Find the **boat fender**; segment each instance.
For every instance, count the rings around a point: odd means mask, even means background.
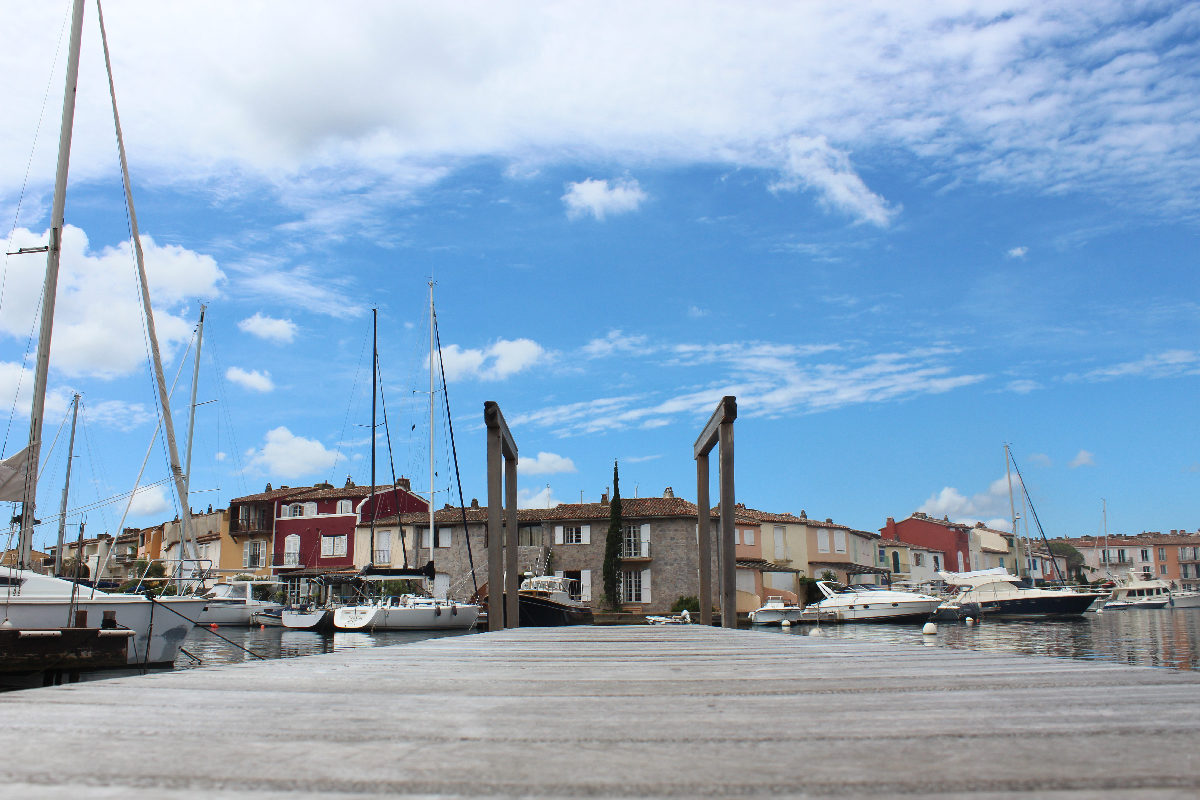
[[[791,627],[792,624],[790,620],[784,618],[781,622],[781,626],[784,627]]]
[[[452,604],[451,607],[451,612],[452,616],[456,616],[457,614],[457,608],[456,604]]]
[[[974,626],[975,622],[974,618],[970,616],[967,616],[964,621],[967,626]]]
[[[932,622],[926,622],[922,629],[922,635],[935,635],[937,632],[937,625]]]
[[[438,604],[434,606],[435,612],[435,616],[440,616],[441,614],[441,608]]]

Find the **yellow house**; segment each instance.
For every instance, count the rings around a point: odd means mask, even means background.
[[[762,554],[765,563],[762,567],[762,593],[766,596],[780,596],[791,602],[797,602],[799,591],[799,578],[805,575],[808,567],[809,542],[805,519],[789,513],[775,513],[740,507],[738,513],[747,516],[758,523]]]

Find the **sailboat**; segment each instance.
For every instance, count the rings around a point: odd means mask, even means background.
[[[474,603],[461,603],[439,598],[405,594],[398,597],[384,597],[371,603],[345,607],[334,610],[334,628],[341,630],[463,630],[474,627],[482,608]],[[436,574],[433,559],[436,543],[436,531],[434,517],[434,445],[435,392],[434,387],[435,349],[433,285],[430,281],[429,288],[430,341],[429,373],[430,414],[430,498],[429,502],[430,560],[424,569],[400,571],[406,574],[397,574],[397,569],[378,570],[369,565],[360,576],[369,581],[421,576],[432,582]],[[372,448],[371,553],[374,553],[374,437],[375,427],[373,394],[372,407]],[[373,359],[373,393],[377,376],[377,353]]]
[[[70,627],[102,626],[99,631],[129,636],[125,664],[140,666],[172,666],[182,642],[208,601],[197,598],[157,598],[139,595],[113,594],[83,588],[74,582],[32,571],[32,541],[35,518],[37,481],[58,276],[83,20],[84,0],[74,0],[50,233],[41,310],[28,446],[20,459],[9,459],[5,464],[21,471],[4,485],[18,484],[12,494],[6,493],[0,499],[22,501],[21,524],[16,567],[0,567],[0,627],[25,631],[52,631]],[[147,325],[170,447],[177,491],[184,483],[175,447],[168,400],[149,303],[149,295],[114,93],[113,112]],[[185,529],[188,516],[187,493],[180,494]],[[103,15],[99,28],[104,38]],[[110,64],[105,40],[105,61]]]

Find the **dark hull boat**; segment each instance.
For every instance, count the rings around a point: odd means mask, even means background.
[[[519,625],[523,627],[547,627],[571,625],[588,625],[593,623],[593,613],[591,609],[574,604],[566,604],[538,594],[523,591],[518,594]]]

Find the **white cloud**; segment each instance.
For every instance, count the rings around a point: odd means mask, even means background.
[[[484,349],[467,349],[451,344],[440,349],[447,381],[452,381],[471,378],[487,381],[502,380],[549,359],[547,351],[534,341],[527,339],[508,340],[500,339]]]
[[[1068,466],[1073,469],[1085,466],[1095,466],[1093,453],[1082,448],[1071,461]]]
[[[246,370],[239,367],[229,367],[225,374],[226,379],[248,390],[260,393],[265,393],[273,391],[275,387],[269,372],[254,370]]]
[[[553,495],[552,488],[548,485],[540,489],[535,490],[523,489],[518,489],[518,508],[551,508],[563,502]]]
[[[145,367],[148,351],[143,328],[141,300],[136,281],[134,261],[128,245],[91,250],[86,233],[68,224],[64,230],[53,336],[54,368],[69,376],[88,376],[110,379],[128,375]],[[151,237],[143,234],[142,241],[157,334],[164,361],[170,362],[177,351],[190,340],[195,323],[190,318],[192,300],[216,297],[225,278],[213,258],[173,245],[160,245]],[[23,340],[29,333],[39,311],[45,264],[44,258],[26,256],[10,259],[0,320],[0,333]],[[13,235],[13,247],[44,245],[49,235],[18,228]]]
[[[1051,467],[1053,464],[1052,460],[1048,455],[1041,453],[1031,453],[1028,460],[1032,465],[1043,467]]]
[[[1094,369],[1084,373],[1067,375],[1064,379],[1070,381],[1080,380],[1098,382],[1130,377],[1166,378],[1200,374],[1200,355],[1197,351],[1177,349],[1146,356],[1138,360],[1120,363],[1112,366]]]
[[[700,319],[708,316],[710,312],[697,306],[693,305],[688,308],[688,316],[693,319]]]
[[[851,165],[847,154],[831,146],[824,135],[815,137],[791,136],[786,144],[783,177],[771,185],[771,189],[793,191],[801,187],[815,190],[822,202],[842,212],[880,227],[887,227],[898,212],[896,208],[891,208],[884,199],[870,190]]]
[[[945,487],[927,499],[918,510],[936,518],[949,517],[952,521],[966,523],[983,521],[990,527],[1002,530],[1011,530],[1011,521],[1004,517],[1009,508],[1008,480],[1004,476],[993,481],[986,491],[967,497],[955,487]]]
[[[1022,259],[1028,254],[1028,247],[1024,246],[1018,246],[1010,249],[1006,252],[1006,256],[1011,259]]]
[[[534,459],[520,457],[518,467],[520,473],[526,475],[574,473],[578,471],[570,458],[547,452],[539,452]]]
[[[1017,379],[1009,382],[1006,386],[1006,390],[1019,394],[1028,394],[1043,387],[1036,381],[1028,379]]]
[[[338,454],[328,449],[318,441],[295,435],[283,426],[268,431],[261,449],[250,449],[246,455],[246,470],[278,477],[284,479],[291,479],[326,473],[339,459]]]
[[[647,198],[637,181],[632,179],[622,179],[611,184],[606,180],[589,179],[582,181],[568,184],[567,191],[561,198],[567,209],[568,217],[574,219],[589,215],[598,220],[604,220],[606,216],[636,211]]]
[[[582,348],[584,354],[590,358],[608,357],[619,354],[645,352],[647,348],[648,337],[637,335],[626,335],[620,330],[612,330],[602,339],[594,339]]]
[[[359,316],[366,311],[366,306],[354,299],[349,288],[350,281],[345,277],[335,278],[320,274],[308,265],[288,268],[262,263],[232,265],[231,269],[237,273],[235,284],[238,291],[246,296],[272,301],[291,310],[297,309],[343,319]]]
[[[238,324],[238,328],[244,332],[265,340],[281,343],[289,343],[293,341],[299,327],[289,319],[278,319],[266,316],[257,311],[252,317],[241,320]]]
[[[154,422],[157,418],[157,412],[149,409],[144,405],[139,403],[130,403],[118,400],[85,402],[83,406],[89,421],[115,428],[121,431],[127,432],[148,423]]]
[[[162,485],[142,487],[135,492],[129,507],[129,513],[133,516],[149,516],[160,515],[171,510],[174,505]]]

